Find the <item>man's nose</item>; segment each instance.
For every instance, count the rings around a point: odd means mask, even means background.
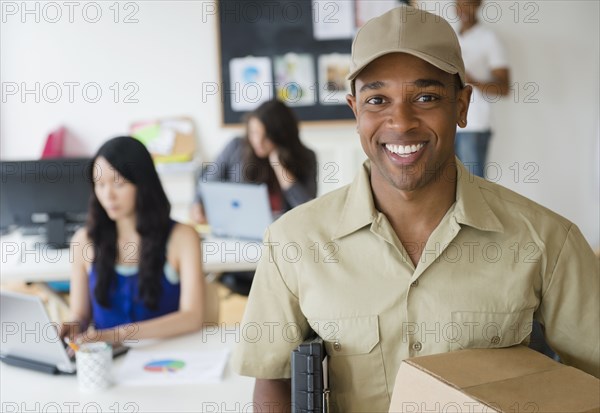
[[[398,102],[393,105],[391,105],[388,120],[388,126],[401,133],[407,132],[418,126],[418,120],[410,102]]]

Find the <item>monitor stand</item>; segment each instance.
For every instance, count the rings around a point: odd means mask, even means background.
[[[46,227],[46,242],[49,248],[54,249],[61,249],[68,248],[69,246],[66,233],[66,220],[64,214],[50,214],[49,218],[45,225]]]

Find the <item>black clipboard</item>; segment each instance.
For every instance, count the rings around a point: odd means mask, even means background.
[[[323,341],[320,337],[317,336],[306,341],[299,345],[291,354],[291,364],[292,376],[291,380],[292,396],[292,413],[298,413],[321,412],[326,413],[329,409],[329,392],[327,366],[327,357]]]

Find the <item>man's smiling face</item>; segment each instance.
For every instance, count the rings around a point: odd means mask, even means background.
[[[471,87],[460,88],[457,77],[441,70],[419,58],[405,53],[393,53],[382,56],[371,63],[357,76],[355,83],[356,96],[348,96],[348,102],[355,114],[362,147],[372,163],[372,184],[380,183],[404,191],[413,191],[427,186],[450,163],[454,161],[454,141],[457,124],[466,118]]]

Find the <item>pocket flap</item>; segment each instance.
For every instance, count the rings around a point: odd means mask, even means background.
[[[452,312],[452,322],[457,326],[459,334],[453,341],[454,348],[502,348],[512,346],[521,343],[531,334],[534,308],[510,313],[482,312],[474,312],[460,311]]]
[[[324,341],[328,356],[345,356],[363,354],[368,354],[378,344],[380,339],[379,335],[378,316],[363,316],[358,317],[322,320],[308,320],[311,327]]]

